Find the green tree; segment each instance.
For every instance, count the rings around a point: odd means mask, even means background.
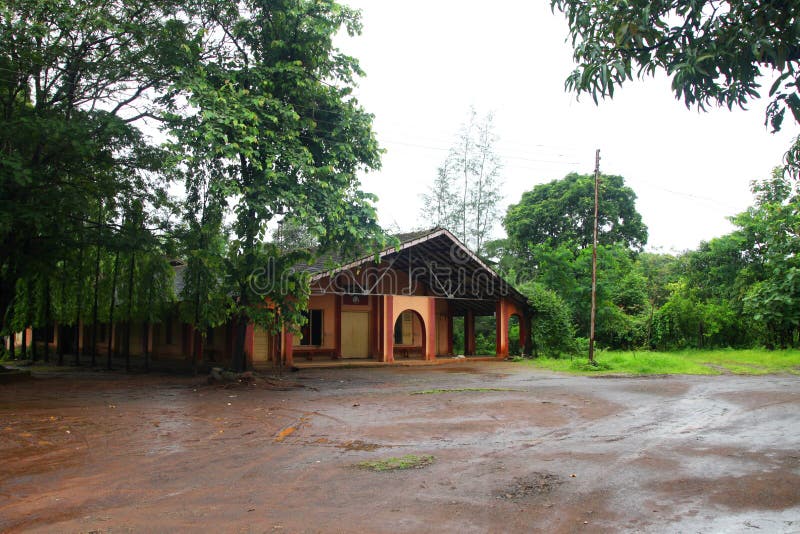
[[[178,110],[183,95],[197,112],[173,132],[189,153],[203,145],[221,170],[219,187],[232,202],[235,216],[225,273],[237,298],[234,368],[244,368],[244,334],[250,321],[275,334],[284,325],[300,325],[307,295],[304,273],[291,271],[294,265],[336,246],[345,251],[369,239],[383,239],[372,203],[375,198],[360,191],[357,171],[378,168],[380,151],[371,128],[372,118],[351,95],[355,79],[362,73],[356,60],[333,47],[333,36],[341,30],[353,34],[361,30],[356,12],[333,1],[281,0],[273,2],[207,2],[200,17],[207,22],[204,41],[195,49],[187,47],[192,54],[191,63],[175,88],[173,107]],[[279,247],[265,243],[270,221],[295,220],[318,242],[317,250],[283,253]]]
[[[68,255],[94,241],[89,214],[96,213],[97,199],[110,199],[156,187],[124,187],[137,177],[138,186],[157,169],[152,142],[137,128],[145,117],[158,117],[157,99],[153,98],[175,76],[176,54],[185,35],[184,17],[177,15],[180,5],[166,0],[136,4],[94,0],[64,1],[21,0],[0,5],[0,122],[0,246],[0,331],[7,326],[17,279],[25,273],[36,271],[46,274],[64,267]]]
[[[576,352],[575,329],[572,323],[571,312],[568,305],[553,291],[536,282],[529,282],[519,286],[520,291],[527,297],[533,314],[531,325],[531,339],[533,343],[533,356],[559,357],[565,354],[572,354]]]
[[[457,140],[441,167],[437,168],[437,175],[426,194],[422,195],[423,204],[421,216],[425,221],[433,218],[436,225],[447,228],[478,254],[482,255],[498,214],[498,204],[501,199],[501,163],[495,148],[497,137],[494,132],[493,117],[491,113],[480,118],[472,107],[467,119],[460,129]]]
[[[671,77],[673,94],[687,105],[704,109],[709,105],[744,107],[750,101],[761,96],[761,76],[771,71],[779,74],[767,93],[771,99],[766,114],[766,121],[774,131],[780,130],[787,108],[800,123],[800,27],[797,23],[800,7],[795,1],[731,0],[721,3],[710,0],[683,0],[661,1],[637,0],[622,2],[606,0],[551,0],[551,6],[567,16],[577,66],[566,80],[566,89],[581,93],[589,93],[596,102],[601,97],[613,97],[616,88],[635,76],[642,78],[662,71]],[[795,174],[800,170],[800,137],[787,154],[788,169]]]
[[[539,185],[524,193],[519,203],[510,205],[503,221],[508,237],[507,247],[518,259],[516,270],[521,273],[530,272],[538,266],[540,254],[548,249],[571,249],[575,254],[593,244],[594,195],[594,176],[571,173],[562,179]],[[647,229],[635,207],[636,196],[620,176],[604,175],[600,179],[599,244],[619,244],[632,250],[641,250],[647,240]]]
[[[753,183],[752,188],[756,201],[754,206],[732,219],[749,246],[746,252],[749,262],[741,277],[750,283],[746,288],[743,301],[745,314],[765,329],[764,341],[769,347],[795,345],[800,335],[800,244],[800,200],[796,183],[788,180],[779,169],[775,169],[770,179]]]
[[[186,262],[182,275],[183,286],[180,295],[180,314],[185,322],[193,325],[195,346],[203,345],[209,329],[223,324],[229,317],[232,304],[225,281],[225,263],[226,245],[223,222],[223,218],[227,204],[222,187],[224,181],[216,161],[212,158],[194,157],[185,176],[185,182],[187,195],[183,205],[183,228],[179,231],[180,251]],[[193,370],[197,371],[197,359],[195,354],[189,354]]]

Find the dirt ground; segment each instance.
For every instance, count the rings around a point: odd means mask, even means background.
[[[274,382],[248,386],[208,385],[200,378],[93,373],[63,374],[0,386],[0,531],[7,532],[459,532],[800,532],[800,376],[608,378],[574,377],[539,371],[510,363],[469,362],[435,367],[303,370]],[[358,462],[407,455],[434,455],[434,463],[420,469],[376,473],[354,467]],[[437,388],[473,390],[413,394]]]

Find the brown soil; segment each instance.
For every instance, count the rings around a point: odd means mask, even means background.
[[[241,385],[208,385],[203,378],[80,372],[37,373],[32,381],[0,385],[0,527],[3,532],[596,532],[711,532],[727,531],[797,532],[800,528],[800,458],[795,432],[800,426],[799,376],[735,376],[605,379],[557,375],[509,363],[470,362],[442,367],[302,370],[283,379],[256,379]],[[425,469],[376,473],[351,468],[359,462],[409,454],[436,457]],[[499,388],[507,391],[466,391],[414,396],[411,392],[434,389]]]

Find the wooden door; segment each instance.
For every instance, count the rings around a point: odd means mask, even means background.
[[[342,358],[367,358],[369,355],[369,312],[355,312],[347,311],[341,313],[341,342]]]
[[[253,333],[253,353],[252,357],[253,361],[253,365],[264,365],[268,363],[272,360],[272,336],[269,336],[266,331],[256,327]]]

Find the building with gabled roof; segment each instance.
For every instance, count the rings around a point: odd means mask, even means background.
[[[290,366],[295,362],[323,360],[349,362],[360,360],[388,363],[414,359],[430,361],[453,356],[454,318],[464,318],[464,356],[492,356],[502,359],[509,355],[509,324],[515,315],[519,325],[519,347],[530,353],[530,310],[526,298],[447,230],[435,229],[395,235],[396,244],[378,252],[350,260],[329,253],[310,265],[295,266],[310,274],[311,294],[308,304],[307,323],[301,327],[299,336],[285,326],[280,335],[271,335],[252,326],[248,328],[245,344],[249,366],[259,368],[274,366],[278,362]],[[231,321],[205,332],[205,338],[192,325],[181,320],[176,302],[157,323],[131,324],[130,355],[154,360],[200,362],[206,365],[228,365],[234,350],[235,327]],[[122,353],[121,324],[99,324],[95,348],[101,356]],[[495,320],[495,354],[476,354],[475,317],[493,316]],[[76,341],[81,350],[86,355],[91,338],[88,326],[82,325]],[[185,266],[177,260],[173,264],[175,293],[180,294]],[[54,348],[61,329],[52,325],[48,328],[49,336],[39,335],[38,339]]]
[[[403,359],[433,360],[453,356],[453,322],[455,317],[464,317],[464,356],[475,355],[475,316],[494,316],[496,325],[495,357],[502,359],[509,355],[509,322],[516,315],[519,323],[519,347],[530,346],[528,327],[530,315],[527,299],[446,229],[435,229],[398,235],[399,244],[351,261],[326,257],[303,269],[311,274],[311,296],[308,303],[307,322],[298,336],[285,328],[279,338],[255,329],[249,337],[248,356],[254,367],[271,366],[280,358],[284,364],[291,365],[296,361],[325,359],[347,361],[362,359],[390,363]],[[338,264],[335,268],[325,267],[333,263]]]

